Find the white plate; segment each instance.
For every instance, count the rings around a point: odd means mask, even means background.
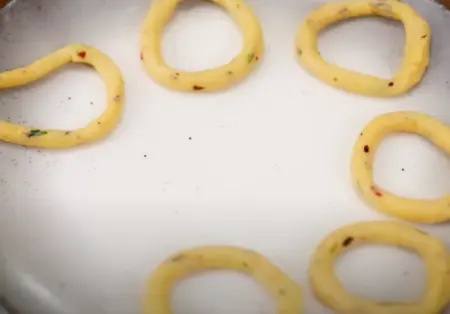
[[[225,91],[207,94],[174,92],[156,84],[146,75],[139,59],[139,28],[149,6],[148,0],[16,0],[0,17],[0,69],[13,68],[30,62],[68,43],[81,42],[94,45],[109,55],[122,69],[126,85],[126,108],[121,123],[108,139],[89,146],[61,151],[36,150],[2,143],[0,147],[0,236],[3,294],[24,313],[39,314],[67,313],[100,314],[138,313],[145,280],[158,263],[177,250],[205,244],[226,244],[252,248],[267,256],[304,288],[305,314],[331,313],[312,296],[307,280],[308,260],[317,243],[331,231],[349,222],[389,218],[361,203],[351,186],[349,168],[352,147],[363,126],[380,113],[401,110],[416,110],[430,114],[450,124],[450,15],[437,4],[423,0],[414,0],[410,3],[428,20],[432,28],[432,49],[430,66],[420,85],[403,97],[380,99],[350,94],[326,85],[302,69],[294,58],[294,36],[300,21],[320,1],[278,0],[248,0],[261,20],[267,46],[259,68],[244,81]],[[68,66],[48,78],[30,86],[0,92],[0,117],[42,128],[74,128],[82,126],[104,109],[104,86],[98,75],[84,66]],[[226,13],[211,3],[187,1],[181,5],[164,38],[164,55],[172,65],[191,70],[217,66],[233,57],[240,47],[240,32]],[[398,135],[383,142],[376,156],[376,182],[401,195],[432,198],[450,192],[450,159],[426,141],[414,135]],[[338,25],[320,35],[320,50],[327,59],[346,67],[386,77],[394,73],[401,60],[404,40],[401,24],[379,18],[363,18]],[[425,271],[419,258],[411,253],[392,248],[364,247],[341,258],[336,268],[347,288],[368,297],[388,299],[420,297]],[[251,280],[238,274],[218,273],[185,280],[175,291],[173,302],[176,314],[232,313],[237,314],[275,313],[271,299]],[[450,226],[425,226],[427,230],[446,241],[450,235]]]

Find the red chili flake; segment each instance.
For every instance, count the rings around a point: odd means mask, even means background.
[[[140,54],[140,60],[144,60],[144,57],[142,51]]]
[[[364,147],[364,151],[365,153],[369,153],[370,149],[368,145],[365,145]]]
[[[354,240],[354,238],[352,237],[348,237],[344,239],[342,243],[343,248],[344,247],[347,247],[352,244],[352,243]]]
[[[78,56],[84,59],[86,56],[86,52],[84,51],[82,51],[78,53]]]
[[[389,82],[388,85],[390,87],[394,86],[394,82]]]
[[[193,90],[199,91],[204,89],[204,87],[203,86],[195,85],[193,86]]]
[[[371,187],[371,191],[378,197],[382,197],[383,196],[382,194],[375,185],[372,185]]]

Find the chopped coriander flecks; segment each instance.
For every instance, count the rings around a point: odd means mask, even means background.
[[[177,262],[181,261],[187,257],[183,254],[178,254],[180,255],[177,255],[172,258],[171,257],[171,262]]]
[[[248,63],[251,63],[253,61],[254,57],[254,53],[251,53],[247,55],[247,59]]]
[[[42,136],[48,134],[48,132],[44,130],[36,129],[34,129],[27,133],[28,138],[29,137]]]

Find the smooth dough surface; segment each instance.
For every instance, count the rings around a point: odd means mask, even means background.
[[[310,262],[309,276],[313,291],[322,302],[338,313],[349,314],[440,314],[448,301],[448,276],[450,269],[448,254],[445,246],[440,240],[417,229],[405,223],[390,221],[372,221],[349,224],[336,230],[323,239],[315,251]],[[380,300],[375,301],[363,298],[346,291],[339,279],[334,272],[334,261],[347,250],[361,245],[366,242],[389,245],[410,249],[419,254],[423,259],[427,272],[426,286],[421,300],[406,302],[384,302]]]
[[[429,63],[430,28],[427,22],[409,5],[396,0],[357,0],[355,1],[333,2],[325,4],[310,12],[301,24],[297,33],[296,42],[296,55],[301,65],[323,81],[333,86],[355,93],[372,96],[393,96],[405,93],[420,81]],[[321,57],[317,47],[317,35],[326,26],[346,19],[371,15],[376,15],[401,21],[404,25],[406,38],[404,49],[404,58],[398,71],[391,79],[384,79],[350,70],[345,69],[333,64],[328,63]]]
[[[25,85],[41,78],[68,63],[82,63],[90,65],[99,73],[106,85],[107,106],[104,112],[85,127],[74,130],[60,130],[40,129],[16,124],[5,121],[0,121],[0,140],[20,145],[44,148],[66,148],[96,141],[104,137],[115,127],[119,120],[124,96],[124,85],[121,73],[119,69],[110,58],[95,48],[81,44],[70,44],[38,60],[27,66],[0,73],[0,90]]]
[[[399,218],[415,222],[432,223],[442,222],[450,219],[450,195],[446,195],[434,200],[417,199],[404,197],[396,195],[376,185],[373,180],[373,159],[378,145],[385,136],[391,133],[398,132],[414,133],[422,136],[430,140],[433,144],[450,154],[450,128],[438,120],[432,117],[422,113],[409,111],[402,111],[383,114],[375,118],[366,125],[360,134],[354,146],[351,164],[351,173],[353,184],[359,195],[373,207],[383,212]]]
[[[170,305],[170,297],[173,286],[180,280],[187,276],[207,270],[215,270],[226,269],[239,271],[247,274],[251,276],[266,289],[275,299],[278,314],[300,314],[302,311],[302,295],[300,287],[286,275],[263,256],[254,251],[230,246],[204,246],[182,251],[172,256],[158,266],[149,279],[147,284],[143,302],[143,314],[173,314]]]
[[[184,71],[172,68],[165,62],[161,53],[161,39],[164,28],[172,15],[176,7],[182,0],[154,0],[142,26],[141,35],[141,59],[148,74],[161,84],[172,89],[186,91],[211,91],[221,89],[245,77],[258,62],[262,56],[263,46],[263,34],[258,20],[250,7],[243,0],[208,0],[221,6],[228,11],[240,27],[243,34],[243,45],[239,54],[227,64],[217,68],[193,72]]]

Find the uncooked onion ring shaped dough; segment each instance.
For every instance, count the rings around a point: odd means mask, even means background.
[[[309,275],[313,291],[319,299],[337,313],[346,314],[433,314],[440,314],[448,301],[448,274],[450,266],[445,245],[439,240],[405,223],[390,221],[376,221],[372,222],[359,222],[342,227],[328,235],[317,247],[310,262]],[[334,271],[334,261],[345,251],[363,244],[365,242],[369,242],[407,248],[416,252],[423,258],[427,273],[426,287],[421,300],[407,302],[390,302],[375,301],[363,298],[346,291]]]
[[[194,248],[177,253],[159,265],[148,280],[143,302],[143,314],[173,314],[170,305],[170,292],[175,283],[187,276],[207,270],[215,270],[226,269],[239,271],[247,274],[251,276],[268,290],[275,299],[278,314],[300,314],[302,311],[302,295],[300,287],[286,275],[263,256],[253,251],[229,246],[208,246]]]
[[[372,206],[381,211],[399,218],[415,222],[430,223],[435,223],[450,220],[450,195],[446,195],[434,200],[430,200],[404,197],[395,195],[384,189],[376,185],[373,180],[373,160],[377,146],[382,139],[390,133],[399,132],[415,133],[428,139],[439,148],[450,154],[450,127],[430,116],[418,112],[406,111],[383,114],[375,118],[367,124],[359,135],[353,149],[351,164],[351,172],[353,184],[359,195]]]
[[[121,72],[111,59],[100,51],[93,47],[80,44],[70,44],[38,60],[27,66],[0,73],[0,89],[5,89],[25,85],[41,78],[68,63],[82,63],[90,65],[99,72],[106,85],[107,93],[106,92],[107,106],[104,112],[97,118],[84,127],[76,130],[61,130],[39,129],[15,124],[5,121],[0,121],[0,140],[20,145],[44,148],[67,148],[99,140],[108,134],[117,124],[120,116],[124,95],[124,86]]]
[[[164,60],[161,53],[161,38],[164,28],[176,7],[182,0],[154,0],[142,27],[141,34],[141,59],[147,72],[155,80],[161,84],[176,90],[200,92],[198,91],[211,91],[221,89],[241,79],[249,73],[252,68],[257,64],[261,57],[263,49],[263,37],[261,28],[258,20],[250,7],[243,0],[210,0],[226,9],[238,24],[242,30],[243,36],[243,45],[239,54],[227,64],[217,68],[194,72],[189,72],[171,68]]]
[[[323,5],[308,14],[300,26],[296,38],[296,54],[299,61],[304,67],[323,81],[334,86],[352,92],[372,96],[393,96],[405,93],[420,81],[427,67],[429,60],[430,28],[427,22],[409,5],[396,0],[358,0],[354,1],[332,2]],[[328,25],[350,18],[375,15],[401,21],[404,25],[406,38],[405,37],[404,58],[398,71],[391,79],[384,79],[350,70],[345,69],[333,64],[328,63],[321,57],[317,47],[317,37],[319,32]]]

